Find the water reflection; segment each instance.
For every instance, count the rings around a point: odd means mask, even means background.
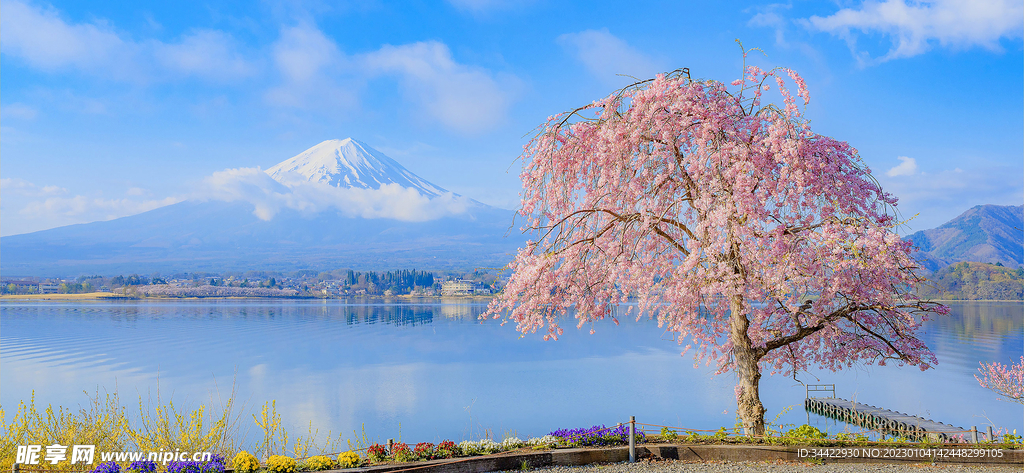
[[[473,438],[488,430],[499,437],[506,431],[539,436],[556,428],[618,422],[633,414],[647,422],[694,428],[732,426],[735,420],[732,376],[713,376],[713,367],[692,366],[692,359],[679,357],[680,347],[651,321],[594,324],[596,335],[569,327],[558,342],[542,342],[538,333],[521,336],[510,326],[476,319],[487,308],[484,302],[393,301],[389,302],[205,301],[0,305],[0,405],[11,406],[35,393],[40,402],[73,406],[87,402],[82,390],[117,389],[127,401],[159,388],[163,395],[198,403],[228,392],[233,382],[239,397],[250,409],[274,398],[290,430],[304,433],[311,424],[320,431],[349,434],[365,423],[370,438],[402,437],[411,441]],[[954,305],[951,317],[928,322],[925,338],[941,360],[937,369],[926,373],[892,367],[860,368],[839,373],[821,372],[800,375],[803,382],[835,382],[840,396],[959,425],[983,425],[978,415],[1022,431],[1021,409],[998,401],[972,379],[979,360],[1014,361],[1024,349],[1022,304],[968,303]],[[778,422],[804,424],[803,386],[792,379],[765,377],[762,393],[770,418],[788,406],[795,406]]]
[[[987,425],[1024,431],[1024,405],[998,400],[996,394],[979,386],[974,377],[980,362],[996,361],[1009,364],[1018,362],[1024,351],[1024,304],[1017,302],[959,302],[948,304],[951,310],[950,316],[933,318],[925,323],[922,337],[938,358],[939,365],[925,373],[912,368],[868,367],[836,373],[815,372],[821,379],[837,383],[838,396],[966,428],[977,426],[983,431]],[[858,432],[862,428],[809,413],[808,418],[811,424],[835,432]]]

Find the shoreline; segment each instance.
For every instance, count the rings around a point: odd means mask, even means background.
[[[166,301],[189,300],[313,300],[330,301],[367,300],[385,301],[398,299],[405,300],[432,300],[437,301],[448,300],[471,301],[492,299],[494,295],[466,296],[432,296],[410,295],[385,296],[367,295],[336,297],[304,296],[300,295],[292,296],[186,296],[179,297],[167,296],[126,295],[106,292],[92,292],[94,293],[70,294],[40,294],[0,295],[0,301],[36,302],[73,301]]]
[[[0,295],[0,301],[38,302],[103,301],[162,301],[185,300],[316,300],[331,301],[364,300],[384,301],[391,300],[430,300],[439,302],[445,300],[472,301],[483,301],[493,299],[496,295],[433,296],[405,294],[392,296],[374,295],[358,295],[338,297],[306,296],[302,295],[286,296],[164,296],[130,295],[108,292],[94,292],[77,294],[18,294]],[[969,300],[957,299],[953,300],[939,299],[934,299],[927,302],[949,303],[990,302],[1009,302],[1022,303],[1024,300],[1009,300],[987,299]]]

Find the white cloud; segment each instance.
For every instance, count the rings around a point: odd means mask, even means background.
[[[0,116],[7,118],[11,118],[27,120],[32,120],[36,118],[38,114],[37,110],[27,105],[19,103],[13,103],[0,107]]]
[[[753,6],[744,12],[754,11],[756,12],[746,24],[751,27],[770,28],[774,30],[776,46],[786,49],[795,49],[822,67],[825,61],[821,53],[806,42],[792,39],[786,36],[793,21],[783,15],[783,12],[792,9],[792,4],[783,4],[778,3],[759,6]],[[823,66],[822,69],[828,70]]]
[[[199,200],[243,201],[254,205],[254,215],[263,220],[270,220],[282,210],[289,209],[308,214],[334,210],[348,217],[385,218],[406,221],[427,221],[463,213],[472,205],[472,201],[467,198],[448,193],[432,198],[423,195],[414,189],[406,188],[394,183],[384,185],[380,189],[340,188],[321,183],[311,183],[299,176],[284,183],[278,182],[258,168],[237,168],[216,172],[204,179],[202,188],[192,196]]]
[[[254,214],[262,220],[269,220],[283,207],[287,207],[289,190],[258,168],[236,168],[216,172],[203,179],[203,188],[192,197],[201,200],[219,200],[228,202],[243,201],[251,203],[255,206]]]
[[[527,4],[532,3],[530,0],[449,0],[447,1],[457,9],[471,13],[475,15],[481,15],[520,8]]]
[[[607,28],[599,30],[588,30],[577,33],[565,34],[558,37],[556,42],[576,57],[594,75],[605,82],[618,83],[633,80],[628,78],[624,79],[616,75],[626,75],[641,79],[649,78],[660,72],[665,72],[658,63],[610,33]]]
[[[273,47],[273,58],[281,71],[291,82],[306,82],[312,80],[325,69],[341,60],[342,56],[335,43],[329,39],[316,27],[309,25],[300,25],[283,29],[280,37]]]
[[[271,54],[274,64],[282,79],[282,83],[267,92],[266,99],[273,105],[285,107],[303,108],[321,106],[352,105],[355,101],[354,88],[349,84],[342,83],[344,77],[351,78],[344,73],[347,59],[334,42],[313,25],[304,23],[295,26],[283,28],[277,41],[272,45]]]
[[[148,43],[158,64],[167,70],[186,76],[193,76],[225,81],[248,76],[254,72],[254,66],[239,53],[237,44],[233,37],[223,32],[214,30],[196,30],[182,38],[180,42],[172,44],[153,41]]]
[[[43,69],[54,69],[71,66],[86,69],[93,69],[102,64],[109,65],[128,52],[129,46],[118,35],[105,25],[87,24],[70,25],[61,19],[58,11],[52,8],[37,8],[18,1],[4,1],[3,14],[0,18],[0,38],[4,53],[19,56],[34,66]]]
[[[378,50],[361,57],[362,62],[371,73],[396,74],[401,78],[401,86],[407,98],[421,108],[420,113],[438,121],[445,126],[464,133],[475,133],[494,128],[504,118],[518,88],[518,81],[510,76],[495,77],[486,70],[458,63],[453,58],[449,49],[445,44],[433,41],[398,46],[386,45]]]
[[[1019,167],[982,167],[964,170],[959,168],[934,172],[918,171],[915,175],[879,176],[879,180],[885,191],[893,194],[899,198],[899,208],[904,219],[918,214],[918,217],[910,222],[911,232],[935,227],[951,219],[973,206],[982,204],[1019,205],[1024,199],[1024,187],[1019,179],[1023,170]]]
[[[776,44],[782,45],[786,45],[785,32],[785,28],[788,21],[775,11],[779,8],[790,8],[790,6],[785,6],[774,4],[763,8],[748,21],[748,26],[763,27],[769,27],[775,29],[775,38]]]
[[[284,108],[337,110],[354,108],[364,83],[385,76],[397,76],[402,91],[424,119],[463,133],[474,133],[492,129],[503,121],[519,87],[519,81],[511,75],[494,74],[485,69],[457,63],[445,43],[429,42],[383,46],[379,50],[353,57],[348,56],[312,22],[302,22],[281,28],[278,39],[264,53],[281,80],[266,90],[264,98],[271,105]],[[226,82],[255,75],[261,71],[262,61],[247,58],[236,38],[221,30],[195,29],[170,42],[154,40],[133,40],[104,21],[76,22],[63,18],[61,12],[51,7],[38,7],[20,0],[5,0],[0,18],[0,50],[6,56],[22,61],[30,67],[53,73],[76,71],[110,80],[149,83],[190,77]],[[466,4],[467,8],[499,8],[480,3]],[[101,105],[87,109],[89,113],[101,113],[106,109]],[[26,117],[30,109],[12,109],[12,118],[17,111]]]
[[[70,197],[51,197],[44,200],[31,202],[19,212],[23,215],[31,218],[62,217],[69,217],[74,220],[65,224],[109,220],[126,216],[133,215],[180,202],[182,198],[170,197],[154,200],[138,200],[126,198],[120,199],[107,199],[100,197],[89,197],[81,195]]]
[[[916,173],[918,169],[916,159],[904,156],[899,156],[898,158],[901,162],[899,165],[895,166],[887,171],[886,175],[890,177],[903,176],[910,176]]]
[[[226,33],[210,30],[197,30],[185,36],[177,43],[165,43],[154,40],[138,42],[125,38],[105,22],[83,23],[71,23],[61,18],[60,12],[52,7],[40,8],[15,0],[3,1],[3,13],[0,17],[0,42],[3,54],[17,57],[31,66],[45,71],[76,70],[109,79],[142,82],[162,80],[168,75],[191,76],[215,80],[231,80],[251,74],[254,68],[237,52],[234,40]]]
[[[184,200],[183,198],[174,196],[159,199],[137,199],[137,188],[127,189],[125,198],[107,198],[100,194],[92,195],[73,195],[65,188],[53,185],[45,185],[41,186],[20,178],[2,178],[0,182],[0,205],[3,225],[0,229],[3,236],[42,230],[60,226],[106,220],[137,214]]]
[[[28,181],[18,178],[2,178],[0,181],[0,192],[16,195],[32,197],[58,195],[67,193],[67,189],[56,186],[48,186],[40,187]]]
[[[934,0],[908,3],[904,0],[887,0],[882,2],[866,1],[858,8],[845,8],[828,17],[813,16],[805,22],[809,27],[843,38],[860,60],[867,60],[866,53],[857,52],[855,30],[870,34],[878,33],[889,37],[892,43],[891,50],[877,61],[883,61],[914,56],[926,52],[936,42],[943,47],[958,48],[968,48],[978,46],[992,50],[999,50],[999,39],[1020,37],[1024,23],[1024,4],[1019,0]]]

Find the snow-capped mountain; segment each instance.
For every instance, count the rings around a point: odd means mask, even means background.
[[[295,156],[267,169],[266,173],[279,182],[287,184],[297,179],[302,181],[324,183],[337,187],[351,187],[371,189],[379,189],[382,185],[394,183],[406,188],[415,189],[425,196],[434,197],[447,193],[448,191],[416,175],[386,155],[362,142],[349,138],[342,140],[328,140],[320,143]]]
[[[382,153],[354,139],[325,141],[262,172],[255,168],[233,169],[213,174],[206,182],[221,192],[113,220],[66,226],[32,233],[2,237],[0,273],[19,276],[76,276],[82,274],[147,274],[152,272],[276,270],[353,268],[358,270],[427,269],[465,269],[506,265],[526,238],[510,231],[514,212],[489,206],[454,194],[417,176]]]

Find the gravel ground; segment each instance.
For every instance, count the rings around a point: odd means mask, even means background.
[[[678,472],[729,473],[765,472],[776,473],[858,473],[867,472],[892,473],[909,471],[925,473],[936,472],[1021,473],[1024,467],[1016,465],[980,466],[954,465],[905,464],[861,463],[837,463],[818,465],[799,462],[715,462],[700,463],[665,460],[667,461],[642,461],[635,463],[596,464],[570,467],[550,467],[531,470],[540,473],[674,473]]]

